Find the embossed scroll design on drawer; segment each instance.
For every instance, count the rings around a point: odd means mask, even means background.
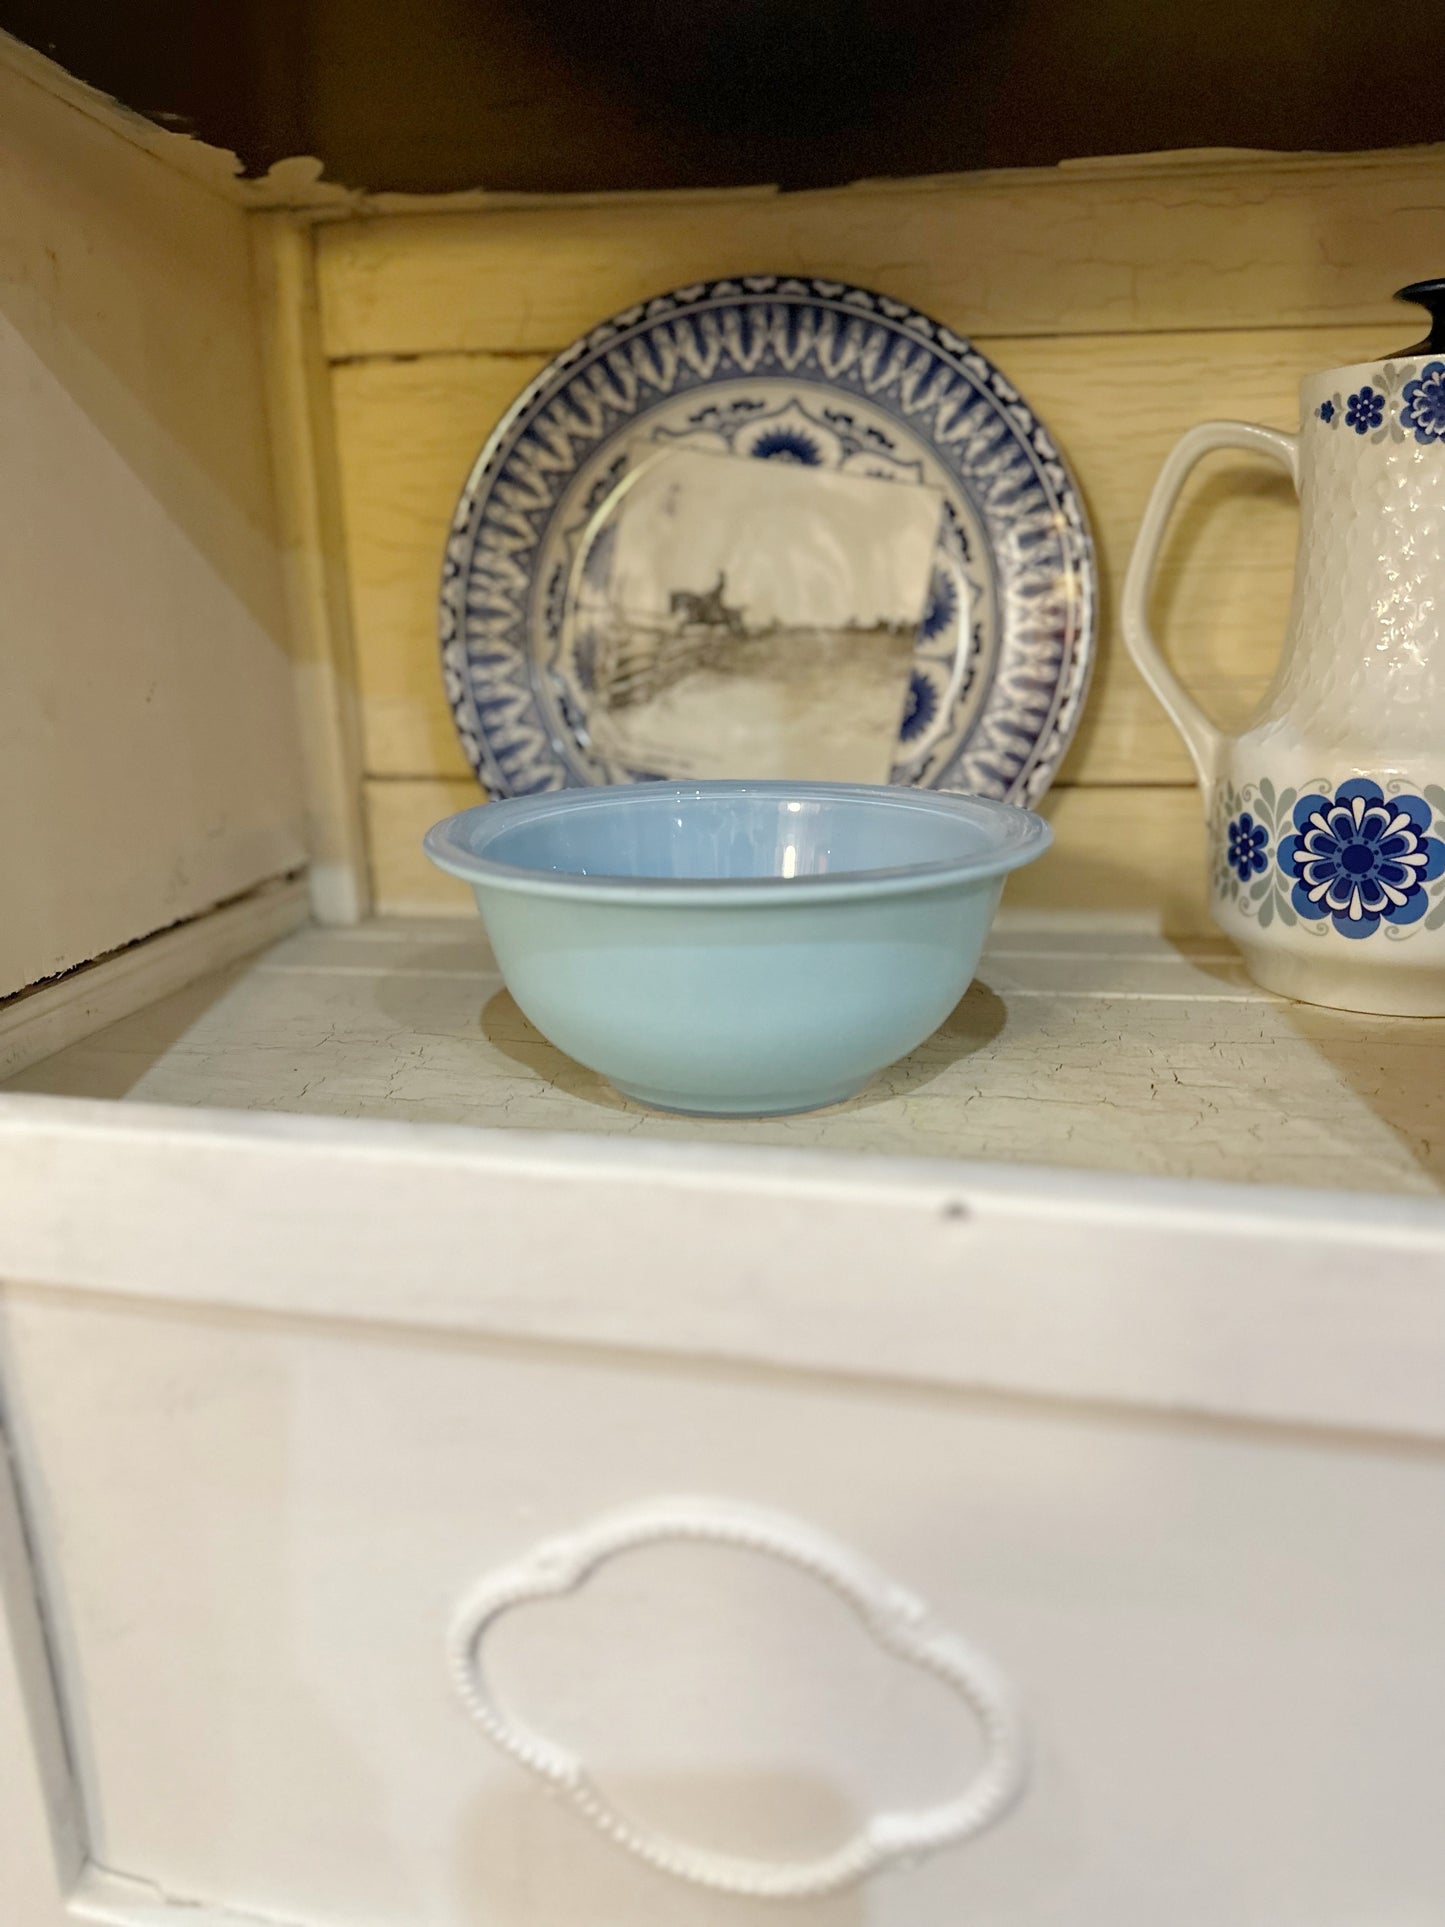
[[[658,1870],[711,1890],[756,1898],[792,1899],[825,1895],[856,1884],[891,1863],[912,1860],[974,1837],[998,1819],[1024,1790],[1027,1760],[1024,1728],[1014,1689],[991,1660],[933,1619],[924,1604],[845,1546],[789,1517],[732,1504],[696,1499],[661,1502],[604,1516],[571,1536],[549,1541],[480,1581],[459,1606],[450,1629],[448,1652],[454,1684],[471,1717],[498,1746],[566,1795],[577,1810],[607,1838]],[[884,1650],[941,1681],[970,1707],[984,1735],[985,1755],[970,1784],[947,1803],[913,1811],[877,1814],[853,1837],[825,1857],[790,1862],[753,1860],[703,1850],[649,1830],[619,1815],[574,1755],[513,1719],[493,1697],[482,1663],[482,1644],[499,1619],[512,1608],[576,1591],[602,1564],[630,1551],[675,1541],[720,1544],[764,1554],[788,1563],[828,1587],[853,1609],[866,1632]]]

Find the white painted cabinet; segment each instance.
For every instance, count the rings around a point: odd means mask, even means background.
[[[943,1031],[851,1106],[814,1119],[713,1125],[641,1115],[535,1036],[507,997],[474,924],[360,922],[366,900],[436,910],[413,832],[458,800],[431,655],[433,544],[489,408],[591,315],[764,246],[809,271],[881,277],[1004,346],[1086,453],[1106,558],[1124,551],[1156,440],[1198,413],[1199,327],[1232,340],[1212,379],[1270,403],[1309,340],[1374,328],[1430,214],[1429,155],[1278,164],[1267,193],[1231,159],[1033,178],[806,197],[375,216],[295,171],[255,185],[0,45],[0,1338],[0,1927],[968,1927],[1445,1927],[1445,1047],[1430,1029],[1297,1010],[1248,986],[1224,945],[1159,933],[1189,897],[1197,819],[1172,743],[1115,656],[1058,807],[1058,862]],[[1236,624],[1212,683],[1233,682],[1284,579],[1288,505],[1253,496],[1181,566],[1178,601]],[[1341,220],[1377,253],[1320,269]],[[1270,270],[1199,279],[1211,257]],[[1253,560],[1219,601],[1237,537]]]
[[[1434,1204],[1321,1201],[1305,1215],[1284,1195],[829,1156],[602,1144],[518,1134],[17,1100],[0,1113],[0,1384],[20,1516],[6,1519],[7,1659],[5,1918],[36,1927],[89,1914],[146,1927],[177,1910],[322,1927],[760,1920],[778,1909],[821,1927],[1076,1923],[1352,1927],[1367,1920],[1436,1921],[1445,1884],[1445,1240]],[[1015,1711],[1027,1749],[1015,1800],[979,1837],[857,1880],[832,1857],[871,1825],[878,1859],[919,1811],[937,1819],[991,1761],[1012,1788]],[[479,1585],[498,1614],[480,1650],[513,1754],[466,1717],[448,1644],[456,1614]],[[73,1899],[53,1898],[53,1849],[35,1805],[43,1783]],[[834,1886],[786,1903],[717,1890],[763,1883]],[[591,1577],[564,1591],[597,1534]],[[589,1776],[569,1796],[564,1752]]]

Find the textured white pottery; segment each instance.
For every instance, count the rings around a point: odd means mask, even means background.
[[[1425,345],[1391,359],[1331,369],[1303,381],[1298,435],[1243,423],[1207,422],[1187,432],[1163,466],[1143,519],[1124,587],[1121,627],[1132,658],[1182,734],[1199,774],[1209,826],[1211,911],[1262,986],[1297,999],[1344,1009],[1403,1015],[1445,1016],[1445,510],[1445,340],[1438,317]],[[1257,713],[1239,736],[1225,736],[1188,696],[1160,654],[1146,620],[1147,597],[1164,528],[1187,472],[1206,452],[1241,447],[1278,460],[1298,487],[1302,520],[1290,621],[1279,669]],[[1405,294],[1438,306],[1445,283],[1432,283]]]

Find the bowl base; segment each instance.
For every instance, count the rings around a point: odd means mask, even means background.
[[[818,1110],[844,1101],[856,1095],[868,1083],[866,1079],[822,1091],[781,1094],[765,1100],[750,1099],[724,1100],[680,1092],[648,1090],[630,1086],[615,1085],[622,1095],[651,1109],[675,1115],[695,1117],[731,1117],[740,1119],[790,1116]]]

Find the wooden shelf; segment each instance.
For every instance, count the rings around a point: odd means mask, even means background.
[[[6,1089],[143,1102],[678,1140],[1049,1165],[1091,1170],[1425,1196],[1445,1191],[1445,1023],[1355,1016],[1284,1002],[1253,987],[1224,941],[1168,941],[1123,918],[1004,915],[971,990],[942,1031],[852,1102],[806,1118],[694,1121],[646,1112],[542,1040],[505,993],[479,925],[439,920],[376,921],[346,933],[306,928],[247,961],[215,973],[28,1069]]]

